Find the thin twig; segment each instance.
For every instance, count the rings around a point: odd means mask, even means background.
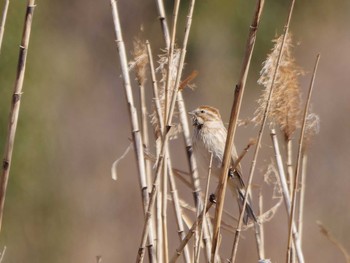
[[[292,240],[293,225],[294,213],[295,215],[296,195],[299,178],[299,170],[300,170],[302,154],[301,153],[303,148],[305,128],[306,126],[306,121],[312,93],[318,65],[320,57],[318,53],[316,60],[310,85],[306,104],[305,104],[303,120],[301,131],[301,134],[299,140],[299,147],[297,157],[297,161],[296,165],[294,178],[293,191],[291,194],[292,203],[291,204],[291,212],[289,222],[289,234],[288,239],[287,256],[287,260],[290,259],[291,253],[290,255]]]
[[[346,260],[347,263],[350,263],[350,255],[343,245],[335,238],[332,234],[322,223],[323,222],[318,221],[316,222],[319,227],[322,234],[326,236],[325,237],[339,249],[344,256]]]
[[[3,10],[0,26],[0,53],[1,51],[2,44],[3,40],[3,37],[5,29],[6,20],[7,18],[7,14],[10,0],[9,2],[9,0],[5,0],[4,8]]]
[[[35,0],[28,0],[27,5],[24,26],[20,48],[19,53],[17,72],[11,103],[10,115],[9,119],[7,136],[5,145],[4,154],[1,177],[0,194],[0,232],[2,227],[2,223],[5,201],[6,192],[8,181],[12,158],[15,137],[18,120],[23,84],[25,73],[27,55],[30,37],[33,16],[35,5]]]
[[[211,175],[212,165],[213,155],[211,152],[210,157],[209,166],[208,170],[208,174],[207,178],[205,194],[204,201],[204,207],[208,206],[207,205],[209,190],[210,181]],[[200,249],[200,245],[203,233],[203,219],[201,219],[199,225],[198,224],[199,233],[199,237],[197,246],[197,250],[195,256],[195,263],[199,263]],[[204,217],[205,215],[203,214],[202,216]]]
[[[142,198],[144,211],[146,218],[147,216],[146,210],[149,205],[149,199],[147,183],[145,168],[144,157],[144,151],[140,132],[139,128],[137,112],[134,104],[132,91],[131,86],[126,53],[121,30],[120,22],[116,0],[110,0],[111,5],[114,25],[116,39],[123,78],[123,82],[128,108],[129,113],[133,139],[134,148],[137,161],[137,165],[139,174],[140,185],[142,193]],[[150,246],[148,246],[150,258],[151,261],[155,260],[154,256],[155,256],[153,244],[153,228],[150,224],[150,239],[149,237]]]

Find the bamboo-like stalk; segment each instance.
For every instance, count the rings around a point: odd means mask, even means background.
[[[183,250],[183,249],[196,231],[195,231],[199,224],[201,223],[200,220],[203,220],[203,214],[206,214],[210,209],[215,202],[216,204],[216,200],[212,201],[214,202],[207,203],[207,206],[202,210],[200,214],[197,218],[188,232],[180,245],[176,250],[176,252],[171,259],[170,263],[175,263],[181,254]],[[241,154],[238,157],[235,163],[233,164],[232,168],[233,170],[237,167],[252,145],[252,143],[249,143],[243,150]],[[219,186],[216,189],[214,197],[215,195],[216,197],[219,190]]]
[[[4,8],[3,10],[0,26],[0,53],[1,51],[2,44],[3,40],[3,37],[5,29],[5,27],[7,16],[8,9],[10,1],[9,0],[5,0]]]
[[[206,207],[207,206],[209,190],[211,174],[212,166],[213,155],[211,152],[210,157],[209,166],[208,170],[208,174],[207,178],[205,194],[204,201],[204,207]],[[201,246],[200,245],[201,242],[204,229],[203,223],[203,219],[201,219],[199,225],[198,224],[199,233],[199,237],[197,246],[197,250],[195,254],[195,263],[199,263],[200,249]],[[206,214],[201,215],[204,217],[205,215]]]
[[[283,39],[276,64],[276,66],[270,86],[268,98],[262,120],[258,135],[257,145],[255,151],[249,175],[248,183],[243,205],[242,207],[242,211],[245,211],[247,203],[247,198],[249,194],[252,181],[255,169],[257,158],[259,151],[263,133],[265,127],[267,122],[267,119],[271,103],[271,99],[274,88],[274,82],[275,82],[281,59],[290,23],[293,11],[295,2],[295,0],[292,0],[287,20],[284,30],[284,34]],[[243,222],[244,213],[242,212],[240,216],[238,226],[236,231],[235,236],[233,247],[231,255],[231,263],[235,262],[239,240],[241,229]]]
[[[299,145],[296,165],[294,177],[293,191],[291,194],[292,203],[291,204],[291,211],[289,223],[288,248],[287,246],[287,261],[288,263],[291,255],[292,234],[293,232],[293,221],[295,212],[296,198],[297,187],[299,179],[299,172],[301,164],[302,152],[304,140],[304,136],[308,111],[312,93],[318,65],[320,57],[318,53],[316,60],[310,85],[306,103],[305,105],[302,125],[301,132],[299,140]]]
[[[174,52],[176,31],[178,14],[180,4],[180,0],[175,0],[174,5],[173,11],[172,30],[170,45],[168,52],[168,68],[165,89],[164,114],[163,122],[164,120],[164,127],[168,122],[168,118],[171,118],[172,114],[168,116],[169,110],[169,103],[171,91],[169,90],[171,86],[171,73],[173,62],[173,56]],[[163,239],[164,261],[168,263],[168,248],[167,243],[168,245],[167,228],[166,212],[167,202],[167,182],[168,178],[166,169],[165,167],[162,179],[162,192],[163,196],[162,211],[162,223]],[[165,158],[168,159],[168,149],[165,153]],[[165,140],[164,144],[167,145],[167,143]]]
[[[233,105],[231,111],[230,119],[227,136],[224,154],[222,167],[223,167],[219,182],[219,189],[216,208],[215,213],[213,238],[212,245],[212,249],[211,262],[214,262],[215,258],[215,253],[218,249],[218,244],[222,214],[227,183],[228,171],[231,164],[231,156],[238,117],[242,101],[244,91],[253,51],[254,49],[257,31],[261,16],[264,4],[264,0],[257,0],[256,8],[251,26],[250,27],[248,39],[246,44],[246,48],[245,53],[242,64],[240,75],[239,82],[236,86]],[[244,214],[246,203],[245,201],[245,205],[242,209],[242,214]]]
[[[175,0],[174,5],[173,12],[172,27],[172,31],[170,40],[170,44],[168,52],[168,68],[165,89],[165,96],[164,117],[164,124],[168,122],[168,114],[170,109],[168,108],[170,107],[169,102],[171,93],[170,89],[172,76],[171,78],[171,68],[173,60],[174,51],[175,43],[176,29],[177,25],[178,13],[180,4],[180,0]]]
[[[256,233],[257,247],[259,258],[259,260],[263,260],[265,259],[265,255],[264,236],[264,230],[263,223],[259,223],[261,224],[256,224],[255,229]],[[258,198],[259,206],[259,215],[260,217],[263,213],[263,203],[262,190],[260,189]]]
[[[181,50],[176,79],[173,92],[172,93],[171,98],[171,102],[170,107],[167,118],[167,123],[168,123],[172,116],[175,108],[175,105],[178,94],[178,90],[181,78],[186,54],[187,50],[187,45],[189,37],[190,30],[192,23],[192,18],[195,4],[195,0],[191,0],[189,6],[189,8],[186,21],[185,31]]]
[[[291,212],[291,201],[288,186],[286,179],[286,175],[284,169],[282,158],[280,153],[279,146],[277,138],[275,129],[272,129],[270,134],[272,139],[273,149],[274,147],[276,161],[279,174],[284,202],[288,216],[290,216]],[[304,263],[304,258],[301,247],[300,239],[296,228],[294,222],[293,225],[293,236],[295,249],[297,258],[299,263]]]
[[[153,57],[150,44],[148,40],[147,39],[146,44],[148,57],[150,68],[153,91],[154,102],[156,111],[157,118],[159,122],[159,127],[160,131],[164,131],[164,126],[162,121],[160,121],[162,118],[161,106],[160,103],[158,91],[158,87],[155,72],[154,66]],[[157,259],[160,263],[162,261],[163,257],[162,249],[163,245],[163,238],[161,222],[161,214],[162,200],[162,196],[159,192],[156,198],[157,198],[156,212],[157,244]],[[159,136],[163,136],[162,134]]]
[[[162,262],[163,260],[163,237],[161,220],[162,220],[161,214],[162,202],[162,196],[161,191],[159,191],[156,197],[156,205],[155,209],[156,217],[156,231],[157,229],[156,235],[157,240],[156,242],[156,246],[157,250],[156,252],[157,256],[157,260],[158,262]]]
[[[176,219],[178,227],[178,233],[181,241],[184,237],[184,228],[182,218],[182,214],[176,187],[176,185],[172,170],[172,166],[169,158],[167,163],[170,186],[170,192],[172,197]],[[155,103],[157,120],[160,125],[160,129],[163,130],[163,115],[162,117],[158,94],[158,90],[153,61],[151,49],[149,42],[146,42],[150,65],[151,77],[153,85],[153,94]],[[190,257],[189,252],[187,246],[184,252],[184,256],[185,262],[190,262]],[[164,198],[163,201],[164,203]]]
[[[134,104],[132,91],[130,81],[126,52],[121,30],[119,15],[116,0],[111,0],[110,2],[111,6],[115,32],[116,39],[123,78],[123,82],[126,100],[128,105],[128,109],[130,118],[130,123],[132,131],[133,141],[137,163],[140,185],[142,193],[142,200],[145,214],[149,203],[149,199],[147,183],[144,159],[144,150],[143,146],[140,132],[139,128],[137,112]],[[154,256],[155,256],[153,244],[153,228],[150,224],[150,236],[149,241],[150,243],[148,247],[149,250],[150,260],[151,261],[155,260]]]
[[[140,104],[141,112],[141,128],[142,126],[141,132],[141,136],[144,148],[144,149],[147,153],[149,149],[149,136],[148,125],[147,123],[148,117],[145,94],[145,88],[143,83],[139,83]],[[145,159],[145,166],[147,183],[148,187],[151,185],[152,181],[152,172],[151,161],[147,159]]]
[[[292,140],[289,138],[287,138],[286,141],[287,154],[287,158],[286,162],[288,178],[289,186],[289,193],[292,193],[293,187],[293,179],[294,175],[293,170],[292,153]]]
[[[300,238],[300,242],[302,245],[303,229],[303,225],[304,205],[305,200],[306,180],[306,170],[308,157],[306,153],[307,152],[303,152],[301,170],[300,178],[301,176],[300,183],[301,181],[300,188],[299,204],[298,219],[298,230]]]
[[[198,173],[196,160],[192,148],[192,140],[190,134],[186,108],[185,105],[182,94],[182,91],[178,91],[177,98],[177,105],[179,113],[180,121],[182,127],[184,140],[186,148],[188,162],[189,164],[192,184],[194,201],[197,211],[197,217],[203,207],[203,206],[200,194],[201,191]],[[159,18],[163,34],[163,38],[167,48],[169,51],[170,43],[170,39],[168,26],[165,15],[163,1],[161,0],[156,0],[157,5],[158,9]],[[211,239],[209,236],[208,229],[209,225],[204,228],[204,234],[203,239],[207,254],[205,255],[210,255],[211,245]],[[205,220],[206,225],[210,223],[210,219]]]
[[[4,210],[6,192],[8,181],[12,158],[13,149],[20,107],[21,98],[26,66],[26,62],[29,43],[32,23],[33,16],[35,5],[35,0],[28,0],[27,5],[25,17],[24,26],[20,48],[16,78],[11,103],[10,115],[9,119],[7,137],[6,137],[2,170],[1,176],[0,195],[0,232],[2,227],[2,222]]]
[[[161,183],[162,199],[161,216],[162,232],[163,248],[162,246],[163,252],[163,262],[168,262],[168,241],[167,220],[167,205],[168,185],[168,173],[167,164],[169,160],[168,148],[165,152],[164,160],[162,168],[162,175],[160,179],[163,181]]]
[[[163,0],[156,0],[156,3],[160,22],[166,47],[169,51],[170,43],[170,38],[168,26],[165,12],[164,7]]]
[[[185,238],[184,226],[183,225],[182,214],[181,207],[179,203],[178,192],[177,192],[175,180],[172,171],[171,166],[169,161],[168,164],[168,171],[170,187],[170,191],[172,198],[174,209],[175,214],[176,216],[176,220],[178,228],[178,234],[180,238],[180,241]],[[189,263],[191,262],[189,251],[187,245],[184,249],[184,262]]]

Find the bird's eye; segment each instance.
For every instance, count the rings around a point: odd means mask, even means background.
[[[203,110],[200,111],[202,114],[206,112]]]

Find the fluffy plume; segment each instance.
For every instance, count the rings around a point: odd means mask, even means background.
[[[143,86],[146,80],[146,67],[148,63],[147,48],[145,44],[140,39],[136,38],[135,38],[133,42],[134,49],[133,50],[132,54],[134,58],[134,61],[129,62],[129,70],[133,69],[135,70],[136,78],[138,82],[138,84]]]
[[[314,136],[319,133],[320,127],[320,120],[319,116],[313,113],[309,113],[306,120],[305,133],[303,151],[304,151],[309,147]]]
[[[274,91],[272,95],[269,116],[273,122],[277,124],[283,132],[287,139],[290,139],[295,130],[300,126],[301,113],[301,109],[300,105],[301,101],[300,94],[300,87],[298,77],[304,73],[302,69],[297,65],[293,56],[292,51],[293,46],[291,34],[288,34],[286,40],[278,72],[274,84]],[[265,89],[261,97],[258,101],[258,108],[255,113],[254,122],[260,122],[263,115],[270,90],[272,80],[281,46],[283,39],[283,34],[281,36],[273,40],[275,44],[271,52],[264,63],[258,80],[258,84],[263,85]]]
[[[158,95],[159,93],[159,99],[161,107],[161,111],[164,117],[165,97],[165,89],[167,78],[168,52],[165,52],[159,56],[158,64],[160,64],[156,70],[157,73],[160,73],[161,79],[158,86],[159,88]],[[172,64],[170,68],[170,83],[169,91],[170,95],[174,89],[178,68],[179,61],[180,57],[180,50],[175,48],[173,56]],[[160,134],[159,125],[157,117],[155,110],[151,115],[151,122],[155,129],[158,135]],[[175,124],[170,131],[170,139],[174,139],[181,130],[181,125]],[[174,118],[178,117],[177,116],[176,111],[174,114]]]

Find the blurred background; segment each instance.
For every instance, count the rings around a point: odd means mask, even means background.
[[[129,146],[131,135],[125,100],[109,1],[77,0],[37,1],[33,23],[18,127],[7,195],[3,227],[0,237],[0,248],[7,247],[4,262],[96,262],[96,256],[101,255],[104,262],[129,262],[135,260],[143,224],[140,192],[134,156],[132,152],[119,164],[119,181],[112,181],[110,174],[111,163]],[[324,1],[296,1],[291,27],[294,38],[297,63],[308,73],[300,79],[304,95],[309,84],[316,55],[320,53],[321,59],[312,100],[312,111],[321,117],[321,129],[310,149],[306,192],[303,245],[306,262],[344,262],[343,255],[319,231],[315,221],[321,220],[350,252],[349,166],[350,156],[350,103],[350,57],[349,46],[350,2],[346,0]],[[238,78],[245,44],[255,5],[253,0],[218,1],[204,0],[196,3],[186,60],[185,76],[197,69],[199,74],[195,81],[197,88],[193,91],[187,90],[183,93],[189,110],[206,103],[218,107],[227,122],[233,96],[233,88]],[[25,1],[11,1],[0,58],[0,151],[2,155],[6,135],[8,117],[26,5]],[[263,60],[272,47],[271,39],[282,33],[290,2],[285,1],[266,1],[257,40],[242,109],[242,119],[251,117],[262,88],[256,84]],[[135,36],[150,40],[155,55],[164,47],[154,1],[118,1],[126,47],[129,55],[132,49],[132,41]],[[271,221],[266,224],[266,255],[274,262],[283,262],[285,255],[287,226],[284,206]],[[256,262],[255,247],[250,246],[252,232],[247,232],[239,247],[239,262]],[[257,128],[239,127],[236,142],[238,149],[242,149],[249,138],[256,136]],[[179,157],[174,161],[177,167],[187,169],[184,149],[171,143],[172,154]],[[182,1],[177,42],[181,43],[188,1]],[[273,156],[267,154],[259,159],[256,179],[258,184],[264,169]],[[173,1],[166,1],[167,15],[171,17]],[[270,190],[265,199],[267,208],[273,203]],[[267,134],[262,146],[269,149],[272,145]],[[243,164],[247,174],[251,157],[250,153]],[[222,247],[223,255],[229,254],[232,246]],[[138,106],[138,89],[134,84],[135,102]],[[177,237],[174,231],[171,242],[176,245]],[[151,105],[149,88],[148,93],[149,109]],[[141,24],[145,32],[140,33]]]

